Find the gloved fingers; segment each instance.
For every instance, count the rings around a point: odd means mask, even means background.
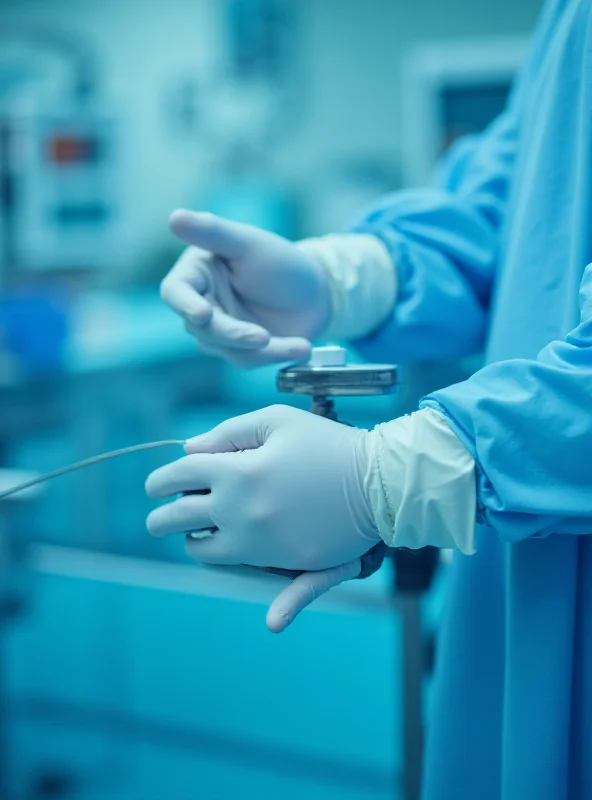
[[[170,230],[179,239],[187,244],[196,246],[227,259],[235,259],[243,255],[253,241],[260,241],[262,231],[247,225],[230,221],[206,212],[194,212],[180,208],[171,214],[169,221]]]
[[[145,489],[149,497],[155,499],[160,499],[187,492],[192,492],[200,490],[211,490],[213,481],[218,473],[219,465],[213,456],[204,457],[192,455],[188,455],[157,469],[150,474],[146,480]]]
[[[212,312],[208,320],[204,318],[204,322],[196,322],[191,318],[186,318],[185,326],[187,331],[196,338],[199,344],[211,347],[225,347],[233,349],[257,349],[264,348],[270,340],[270,335],[264,328],[258,325],[238,319],[216,307],[212,307]]]
[[[316,572],[306,572],[299,576],[285,589],[278,596],[272,603],[267,613],[266,622],[268,629],[274,633],[279,633],[286,629],[294,620],[296,616],[316,599],[343,582],[356,578],[360,574],[361,562],[358,558],[340,566]]]
[[[200,338],[196,336],[200,349],[207,354],[220,357],[234,366],[247,369],[268,365],[282,363],[304,361],[309,358],[311,351],[311,344],[308,340],[298,337],[271,337],[267,346],[260,349],[242,350],[226,347],[213,346],[201,343]]]
[[[209,454],[232,453],[240,451],[257,449],[263,445],[276,424],[277,416],[276,407],[262,409],[226,420],[209,431],[186,441],[184,447],[187,454]]]
[[[169,307],[183,318],[197,327],[202,327],[208,325],[214,313],[214,308],[211,303],[189,284],[175,279],[173,275],[168,275],[161,284],[160,292],[161,298]]]
[[[213,305],[204,297],[209,285],[205,272],[196,264],[196,251],[186,250],[181,256],[167,276],[161,281],[160,292],[161,298],[171,309],[184,318],[200,326],[207,324],[213,314]],[[208,258],[206,253],[203,258]]]
[[[188,534],[185,539],[185,548],[188,555],[193,559],[202,563],[214,565],[228,565],[237,566],[242,564],[242,559],[232,536],[226,534],[222,531],[216,531],[211,537],[195,539]]]
[[[149,514],[146,524],[150,534],[155,537],[161,537],[175,534],[201,530],[216,527],[211,517],[210,508],[210,496],[188,494],[155,509]]]

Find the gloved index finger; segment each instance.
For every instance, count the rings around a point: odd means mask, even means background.
[[[260,325],[239,319],[218,308],[212,308],[211,318],[203,324],[188,321],[186,327],[189,333],[195,336],[199,344],[211,347],[224,347],[240,349],[261,349],[268,344],[270,337],[268,332]]]
[[[199,247],[225,259],[232,259],[240,257],[248,247],[256,233],[260,233],[250,226],[230,221],[206,212],[193,212],[183,209],[173,212],[169,220],[169,226],[174,235],[185,243]]]
[[[221,357],[235,366],[247,369],[265,365],[286,363],[306,360],[310,355],[312,345],[308,340],[297,337],[271,337],[267,345],[263,347],[259,346],[243,347],[224,346],[222,342],[206,343],[205,338],[196,327],[187,325],[187,329],[197,338],[200,347],[207,354]]]
[[[205,275],[199,264],[199,255],[189,249],[184,252],[168,274],[162,281],[160,291],[162,300],[181,316],[197,324],[206,324],[211,317],[213,309],[212,305],[205,297],[208,285]],[[208,258],[207,254],[203,254],[203,258]]]
[[[183,493],[204,490],[211,490],[213,482],[218,471],[218,460],[215,454],[192,454],[181,458],[152,472],[146,481],[145,488],[147,495],[154,499],[160,499]]]
[[[187,282],[170,275],[162,281],[160,294],[163,301],[174,311],[182,317],[197,326],[207,325],[212,317],[214,309],[211,303],[204,297],[191,285]]]

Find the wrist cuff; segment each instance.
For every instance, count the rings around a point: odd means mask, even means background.
[[[395,304],[397,287],[396,270],[388,249],[377,237],[369,234],[333,234],[324,237],[304,240],[297,245],[317,261],[327,276],[331,301],[331,321],[322,336],[327,339],[355,340],[369,335],[387,319]]]
[[[456,436],[442,415],[430,409],[425,409],[378,426],[369,435],[370,454],[369,465],[364,484],[376,526],[382,539],[391,547],[401,547],[416,549],[429,545],[441,548],[457,549],[466,554],[474,553],[474,531],[476,519],[476,490],[475,461]]]

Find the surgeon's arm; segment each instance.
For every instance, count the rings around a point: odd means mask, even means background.
[[[513,169],[516,133],[516,102],[505,112],[465,155],[461,179],[456,186],[397,192],[383,199],[356,226],[354,234],[336,235],[301,242],[300,246],[316,257],[324,267],[332,290],[332,325],[324,337],[350,340],[367,357],[404,363],[420,360],[457,357],[478,352],[484,341],[490,295],[496,266],[499,236],[505,213]]]
[[[366,213],[353,231],[377,242],[364,259],[362,239],[354,245],[360,252],[347,254],[356,237],[330,237],[303,244],[317,251],[334,285],[332,333],[338,338],[350,339],[361,352],[372,360],[388,360],[400,363],[458,357],[478,352],[484,342],[490,299],[497,263],[500,237],[509,202],[520,124],[532,80],[537,74],[550,29],[554,26],[560,5],[553,0],[547,3],[524,66],[516,81],[504,113],[486,131],[463,150],[455,148],[436,187],[395,193],[386,197]],[[390,304],[385,314],[384,307],[387,300]],[[377,245],[382,245],[382,258]]]
[[[478,519],[509,542],[532,537],[544,537],[552,533],[592,533],[592,264],[585,271],[580,292],[581,322],[563,341],[555,341],[541,351],[536,360],[514,359],[487,366],[466,381],[435,393],[424,400],[421,405],[443,413],[452,429],[476,462]]]

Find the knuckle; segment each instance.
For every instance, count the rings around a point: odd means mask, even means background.
[[[247,510],[247,520],[250,528],[256,528],[260,531],[275,528],[276,514],[272,504],[262,498],[258,498],[250,503]]]
[[[266,466],[262,459],[258,458],[257,451],[246,450],[240,453],[232,454],[236,457],[229,461],[227,468],[231,479],[235,484],[235,491],[239,492],[244,485],[249,489],[249,496],[252,497],[254,492],[262,482],[266,474]]]
[[[276,421],[292,417],[295,409],[285,404],[274,404],[268,408],[268,414]]]

